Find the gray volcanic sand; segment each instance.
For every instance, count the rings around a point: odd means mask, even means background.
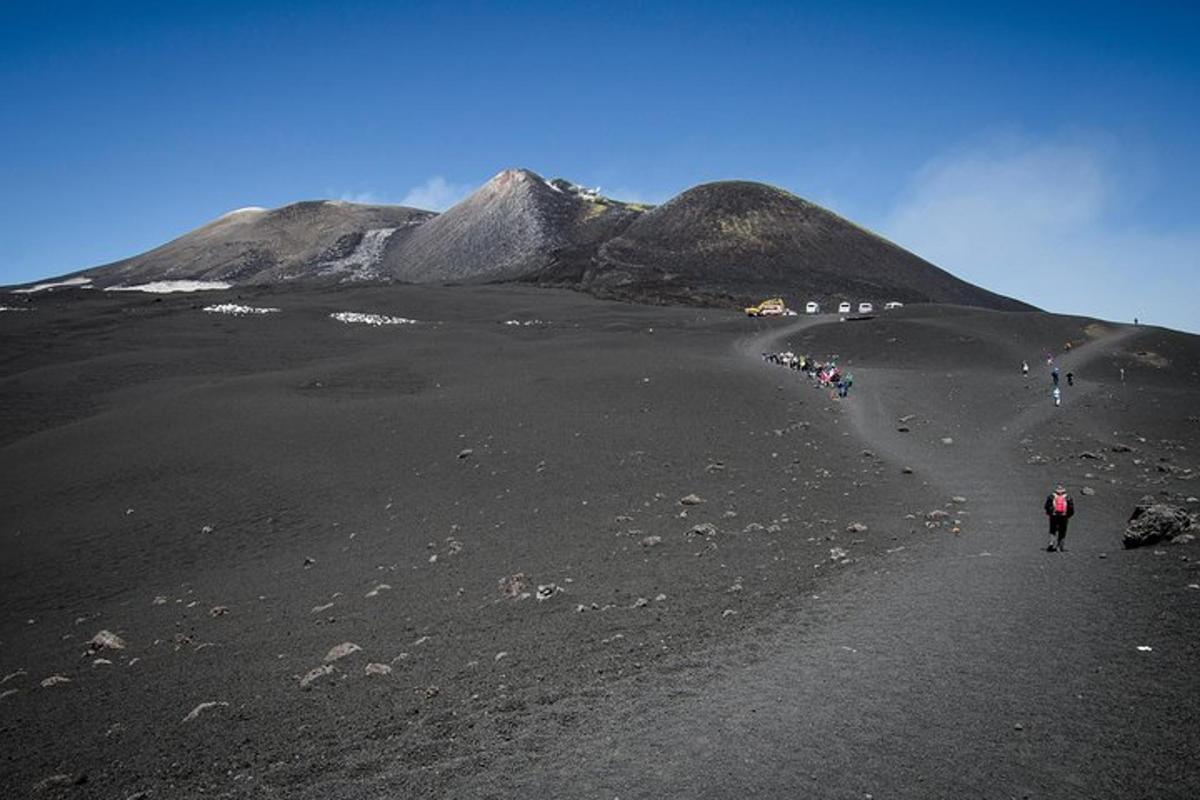
[[[1196,492],[1200,381],[1195,337],[1048,315],[915,306],[868,322],[748,320],[731,312],[612,304],[570,293],[511,287],[362,287],[147,297],[70,291],[32,298],[30,312],[0,314],[3,346],[0,517],[0,693],[1,790],[8,796],[153,797],[508,797],[534,789],[553,797],[1194,796],[1198,787],[1197,603],[1194,544],[1120,551],[1124,518],[1146,492],[1181,500]],[[786,347],[820,356],[837,352],[856,376],[845,402],[757,354]],[[1063,555],[1044,553],[1043,496],[1058,481],[1068,482],[1078,507]],[[1078,383],[1054,410],[1040,352],[1067,342]],[[370,327],[330,320],[336,310],[401,315],[420,324]],[[234,317],[200,311],[215,301],[281,307],[280,314]],[[126,648],[90,653],[87,643],[101,629],[119,634]],[[362,649],[327,663],[329,650],[347,641]]]

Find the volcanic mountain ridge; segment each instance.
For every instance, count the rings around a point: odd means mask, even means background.
[[[792,301],[860,300],[951,303],[1009,310],[1029,310],[1030,306],[962,281],[925,260],[823,208],[775,187],[744,181],[715,182],[693,187],[659,207],[616,201],[562,179],[547,180],[526,169],[503,170],[473,194],[441,214],[399,206],[372,206],[333,201],[308,201],[271,210],[242,208],[142,255],[72,274],[102,288],[166,280],[221,281],[236,285],[270,284],[293,280],[341,282],[371,280],[429,283],[523,282],[582,290],[600,296],[640,302],[733,306],[768,295],[781,295]]]

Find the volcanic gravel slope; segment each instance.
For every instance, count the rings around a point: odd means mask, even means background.
[[[389,248],[386,260],[392,274],[403,280],[417,282],[475,282],[526,278],[543,270],[559,250],[581,248],[589,251],[621,230],[641,213],[635,207],[595,195],[585,196],[565,180],[548,181],[527,169],[505,169],[473,194],[424,225],[411,236]]]
[[[385,242],[402,242],[416,226],[435,215],[431,212],[399,206],[375,206],[336,201],[305,201],[273,209],[251,208],[234,211],[157,248],[137,256],[73,274],[89,276],[97,286],[134,285],[167,280],[221,281],[233,284],[262,284],[304,278],[309,280],[336,279],[378,279],[384,275],[379,266]]]
[[[1200,353],[1195,337],[1050,315],[922,306],[863,322],[749,320],[732,312],[613,304],[576,294],[514,286],[262,289],[159,299],[68,290],[28,298],[27,312],[1,314],[0,679],[0,794],[87,797],[509,797],[532,790],[552,797],[1195,796],[1197,589],[1191,544],[1121,552],[1123,521],[1142,493],[1184,501],[1195,489]],[[856,376],[845,402],[757,355],[782,348],[839,358]],[[1045,554],[1041,500],[1057,480],[1068,482],[1079,508],[1063,554]],[[1037,355],[1049,348],[1079,377],[1056,410]],[[328,315],[345,310],[418,320],[413,325],[344,325]],[[210,302],[281,308],[271,315],[236,317],[202,311]],[[102,629],[120,636],[124,649],[88,649]]]

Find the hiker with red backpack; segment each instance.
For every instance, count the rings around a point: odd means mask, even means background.
[[[1064,552],[1063,541],[1067,531],[1068,521],[1074,512],[1073,498],[1068,495],[1064,486],[1060,484],[1056,486],[1054,492],[1046,498],[1044,509],[1049,519],[1049,542],[1046,549],[1049,552]]]

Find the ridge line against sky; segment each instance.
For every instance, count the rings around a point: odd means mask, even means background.
[[[35,280],[135,255],[242,205],[276,206],[313,197],[371,200],[444,208],[505,166],[522,166],[596,187],[619,199],[660,202],[693,185],[715,179],[760,180],[819,203],[977,285],[1053,310],[1124,320],[1134,317],[1200,333],[1200,317],[1190,293],[1200,272],[1200,54],[1200,11],[1188,4],[1042,3],[978,9],[950,3],[840,4],[613,3],[601,8],[566,8],[550,3],[427,5],[374,2],[318,3],[95,4],[50,2],[8,10],[0,34],[0,98],[8,112],[0,124],[0,283]]]

